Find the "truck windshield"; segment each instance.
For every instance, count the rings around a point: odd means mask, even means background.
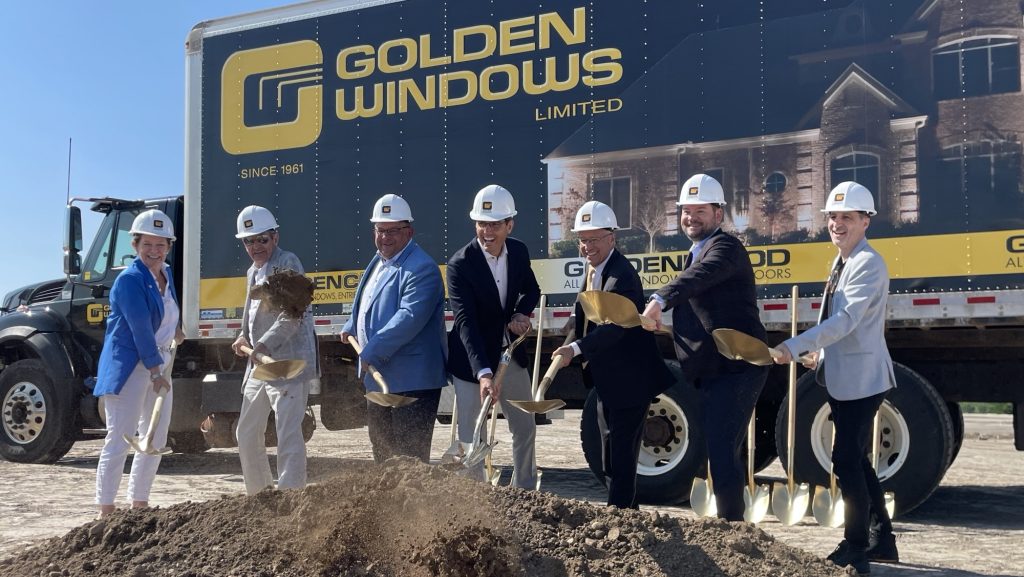
[[[131,244],[131,235],[129,231],[137,212],[113,212],[107,215],[100,225],[83,267],[82,280],[87,281],[93,281],[102,280],[111,269],[121,269],[129,265],[135,256],[135,252]]]

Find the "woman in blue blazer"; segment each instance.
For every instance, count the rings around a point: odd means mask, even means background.
[[[160,210],[148,210],[137,216],[130,231],[137,258],[114,282],[110,295],[110,308],[94,394],[103,398],[107,432],[97,467],[96,500],[102,518],[112,513],[129,447],[124,437],[147,431],[153,407],[160,390],[167,388],[165,406],[171,407],[172,395],[169,374],[164,365],[170,361],[170,345],[175,338],[184,339],[179,327],[179,307],[170,268],[165,262],[175,237],[171,220]],[[162,456],[137,453],[133,461],[128,486],[128,496],[133,508],[148,508],[149,492]],[[171,411],[164,410],[150,443],[157,447],[165,447]]]

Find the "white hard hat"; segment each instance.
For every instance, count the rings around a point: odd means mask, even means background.
[[[386,194],[376,201],[373,210],[370,221],[375,223],[382,222],[399,222],[406,221],[411,222],[415,219],[413,219],[409,205],[402,197],[395,194]]]
[[[708,204],[725,205],[724,192],[720,183],[714,178],[705,174],[696,174],[691,177],[682,185],[677,206],[700,204]]]
[[[577,211],[575,219],[575,225],[572,231],[577,232],[593,230],[610,229],[614,230],[618,229],[617,220],[613,211],[609,206],[598,201],[588,201]]]
[[[469,215],[473,221],[501,221],[513,217],[517,214],[513,197],[509,191],[500,185],[492,184],[479,190],[474,199],[473,207]]]
[[[237,231],[236,238],[243,238],[260,234],[269,230],[277,229],[279,226],[272,213],[267,209],[262,206],[251,205],[244,208],[237,216]]]
[[[852,181],[847,181],[839,184],[832,189],[827,200],[825,207],[821,212],[848,212],[853,211],[864,212],[871,216],[876,214],[873,197],[870,191],[864,186]]]
[[[175,240],[174,229],[173,223],[167,215],[161,211],[156,209],[151,209],[141,213],[135,217],[131,228],[129,234],[143,234],[166,238],[172,241]]]

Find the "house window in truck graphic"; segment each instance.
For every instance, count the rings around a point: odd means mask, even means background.
[[[1020,91],[1019,40],[1015,37],[1001,36],[962,40],[943,45],[933,51],[934,97],[940,100]]]
[[[323,58],[320,46],[310,39],[235,52],[225,61],[222,71],[221,100],[221,142],[224,150],[231,154],[241,154],[303,147],[314,143],[320,135],[322,124],[322,94]]]

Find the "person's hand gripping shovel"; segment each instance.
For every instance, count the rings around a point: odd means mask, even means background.
[[[171,453],[172,449],[168,447],[156,448],[152,446],[154,436],[161,417],[164,400],[169,388],[164,387],[159,389],[153,408],[146,434],[141,438],[124,435],[125,441],[137,452],[152,455],[163,455]],[[169,352],[169,359],[165,364],[163,372],[164,379],[169,381],[177,347],[177,342],[172,340]]]
[[[267,382],[296,378],[305,368],[306,364],[305,360],[276,360],[268,355],[257,352],[247,346],[243,345],[238,348],[255,361],[256,365],[251,374],[252,378]]]
[[[366,369],[371,375],[374,380],[381,388],[381,392],[369,392],[364,395],[367,400],[381,406],[394,408],[406,406],[416,401],[416,398],[390,393],[389,388],[381,373],[372,365],[366,363]],[[348,342],[353,348],[358,356],[362,354],[362,348],[354,336],[349,335]]]

